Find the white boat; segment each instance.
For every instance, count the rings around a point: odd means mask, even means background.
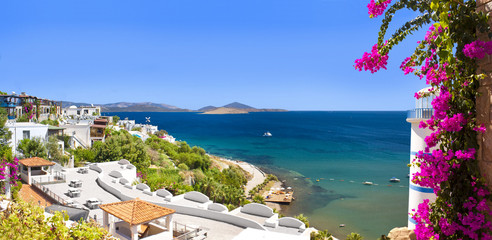
[[[373,182],[367,181],[363,182],[364,185],[373,185]]]
[[[400,179],[396,178],[397,177],[393,177],[388,181],[393,182],[400,182]]]
[[[271,133],[267,131],[267,133],[266,131],[263,135],[263,137],[272,137],[272,134]]]

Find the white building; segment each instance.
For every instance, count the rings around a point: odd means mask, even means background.
[[[85,121],[83,122],[62,124],[59,126],[65,128],[65,134],[72,137],[71,139],[70,146],[73,148],[81,147],[84,148],[92,147],[90,135],[91,129],[91,125],[89,122]]]
[[[419,122],[430,119],[433,114],[433,109],[431,103],[435,96],[431,94],[431,96],[421,98],[416,101],[416,109],[409,111],[406,121],[411,123],[411,138],[410,161],[411,164],[419,151],[423,151],[426,148],[425,137],[430,135],[432,131],[428,129],[419,128]],[[412,209],[417,209],[419,204],[423,202],[424,199],[429,199],[431,203],[437,200],[432,188],[424,187],[414,183],[411,181],[412,177],[419,169],[416,167],[411,167],[410,170],[409,197],[409,204],[408,213],[413,215]],[[408,221],[408,228],[415,229],[415,222],[409,214]],[[418,92],[420,93],[427,92],[430,88],[424,88]],[[430,149],[431,153],[436,147],[435,147]]]
[[[65,135],[73,137],[71,139],[70,146],[74,148],[80,147],[85,148],[93,147],[92,146],[95,141],[105,141],[105,128],[107,127],[108,121],[105,119],[95,119],[69,119],[65,120],[59,125],[65,129]]]
[[[29,139],[38,138],[45,142],[48,138],[48,130],[49,126],[41,124],[30,122],[7,122],[5,126],[12,134],[10,147],[11,145],[14,155],[18,155],[19,153],[17,149],[18,144],[24,139]]]
[[[158,131],[158,127],[153,125],[147,124],[135,124],[133,128],[141,128],[141,130],[139,131],[150,134],[154,134]]]
[[[74,117],[72,118],[87,116],[85,117],[94,116],[100,116],[101,111],[101,107],[99,106],[83,106],[77,107],[73,105],[67,108],[63,108],[63,115],[67,117]]]
[[[118,126],[123,126],[127,131],[131,131],[135,126],[136,125],[135,120],[128,120],[128,118],[127,118],[123,120],[119,120],[117,123]]]

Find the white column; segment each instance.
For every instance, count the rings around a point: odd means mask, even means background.
[[[105,211],[103,211],[103,226],[109,233],[110,229],[108,227],[108,217],[109,217],[107,212]]]
[[[131,233],[131,240],[137,240],[139,239],[138,234],[138,229],[139,225],[132,225],[131,227],[130,225]]]
[[[411,181],[413,174],[419,171],[419,168],[412,166],[410,169],[409,197],[409,204],[408,213],[413,214],[412,208],[413,209],[417,210],[419,204],[423,202],[425,199],[429,199],[431,203],[436,200],[436,196],[434,193],[432,188],[424,187],[414,183]],[[423,151],[427,145],[424,140],[426,136],[430,135],[432,132],[431,130],[419,128],[419,124],[421,120],[427,120],[425,119],[412,119],[412,121],[408,121],[412,124],[411,127],[411,143],[410,152],[411,150],[410,159],[411,164],[415,158],[415,154],[419,151]],[[413,220],[409,214],[408,219],[408,229],[415,229],[415,224]],[[434,147],[430,149],[431,153],[437,147]]]
[[[171,234],[173,233],[173,227],[172,220],[173,214],[169,214],[171,215],[166,216],[166,227]]]
[[[31,185],[31,167],[27,167],[28,169],[28,185]]]
[[[10,170],[8,166],[6,166],[5,173],[6,174],[5,179],[6,183],[5,192],[6,198],[9,199],[11,198],[11,190],[10,179],[9,174],[10,176]]]
[[[116,231],[115,224],[115,217],[111,215],[109,221],[109,227],[110,231],[108,232],[112,235],[115,235]]]

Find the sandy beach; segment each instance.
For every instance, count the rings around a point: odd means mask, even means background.
[[[260,184],[264,182],[267,177],[267,175],[257,167],[252,164],[246,162],[240,161],[231,160],[214,156],[215,157],[224,162],[224,164],[221,164],[221,167],[228,167],[228,164],[232,164],[240,167],[244,170],[251,174],[252,178],[248,181],[245,187],[245,194],[246,194],[255,187]],[[276,209],[280,212],[282,209],[280,204],[269,202],[264,203],[271,208]],[[277,181],[273,184],[272,188],[279,188],[283,187],[283,182]]]

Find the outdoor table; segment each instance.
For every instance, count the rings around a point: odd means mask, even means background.
[[[101,201],[95,198],[92,198],[87,200],[87,205],[90,209],[94,209],[98,208],[98,207],[101,203]]]
[[[82,186],[82,182],[79,180],[71,180],[70,184],[68,185],[75,188],[83,187]]]
[[[71,198],[80,197],[81,191],[78,189],[74,189],[72,188],[68,190],[68,194]]]

